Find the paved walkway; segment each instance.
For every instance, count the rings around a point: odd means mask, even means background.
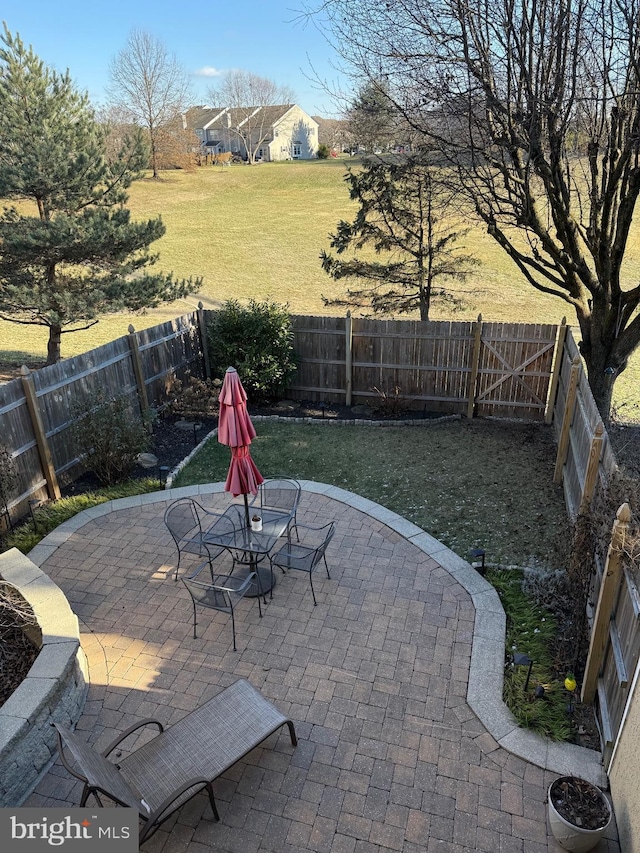
[[[246,677],[295,722],[300,744],[293,750],[285,732],[273,736],[214,784],[222,822],[214,823],[206,795],[198,795],[146,843],[142,850],[170,853],[204,853],[209,849],[241,853],[324,853],[472,853],[538,853],[561,850],[547,834],[545,796],[556,770],[598,774],[598,767],[582,749],[553,747],[516,729],[500,700],[503,618],[494,592],[467,564],[423,531],[384,508],[334,487],[306,483],[298,518],[304,524],[338,523],[328,554],[331,580],[320,569],[315,576],[318,606],[314,608],[306,576],[295,573],[280,578],[261,620],[254,600],[244,599],[237,613],[238,652],[233,652],[229,618],[222,614],[199,609],[199,639],[192,638],[191,602],[185,588],[170,575],[177,555],[161,518],[169,499],[200,491],[203,504],[220,510],[229,503],[219,484],[129,499],[85,512],[51,534],[30,555],[63,590],[82,623],[82,641],[89,663],[91,686],[78,729],[100,748],[130,723],[149,715],[170,724],[236,679]],[[24,806],[77,805],[81,788],[55,763]],[[595,850],[620,853],[614,830]]]

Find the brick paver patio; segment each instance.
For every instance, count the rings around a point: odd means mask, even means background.
[[[323,494],[304,492],[298,518],[303,525],[336,521],[337,530],[328,552],[331,580],[320,565],[314,579],[319,605],[314,608],[306,575],[277,573],[277,585],[261,620],[255,600],[243,599],[237,613],[238,652],[234,652],[228,616],[199,608],[199,639],[193,639],[191,601],[185,587],[171,576],[177,554],[163,523],[164,501],[119,510],[93,518],[43,555],[41,566],[62,589],[79,618],[92,683],[78,729],[100,748],[127,725],[147,716],[171,723],[238,678],[245,677],[295,721],[300,744],[294,750],[285,731],[273,736],[214,784],[221,822],[215,823],[205,794],[195,797],[142,847],[145,852],[202,853],[210,849],[240,853],[325,853],[472,853],[538,853],[561,850],[547,832],[545,796],[554,775],[504,750],[471,710],[466,699],[476,613],[469,594],[436,559],[369,514]],[[78,805],[81,789],[59,763],[53,766],[24,805]],[[228,495],[202,495],[204,505],[220,510],[229,503]],[[619,853],[614,831],[595,850]]]

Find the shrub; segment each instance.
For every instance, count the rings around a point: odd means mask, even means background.
[[[321,143],[318,148],[317,155],[318,159],[328,159],[330,155],[330,149],[325,143]]]
[[[138,455],[148,449],[151,437],[142,419],[132,412],[130,400],[124,395],[113,397],[108,397],[102,389],[88,398],[83,407],[75,406],[74,413],[77,418],[73,428],[74,439],[80,452],[85,458],[87,468],[94,472],[101,484],[110,485],[125,479],[135,466]]]
[[[248,395],[257,400],[275,396],[282,391],[296,370],[292,340],[293,336],[287,306],[268,300],[261,302],[252,299],[245,307],[236,300],[228,300],[215,315],[208,328],[209,353],[212,373],[222,379],[228,366],[236,367]]]
[[[407,402],[401,395],[401,388],[395,385],[391,390],[381,389],[375,385],[371,390],[377,394],[377,400],[375,406],[375,410],[384,416],[391,417],[398,417],[407,412],[409,408]]]
[[[221,384],[219,380],[202,379],[194,376],[187,376],[184,382],[176,377],[171,384],[167,406],[167,411],[174,415],[189,419],[212,418],[218,415],[219,405],[218,400]]]

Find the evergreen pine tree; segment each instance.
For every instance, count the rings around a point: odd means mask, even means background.
[[[350,197],[360,205],[353,222],[340,221],[330,244],[340,258],[323,250],[320,256],[323,269],[336,280],[352,278],[366,280],[366,284],[359,288],[348,289],[345,299],[322,299],[327,304],[370,308],[374,314],[402,314],[419,310],[421,320],[428,320],[433,298],[446,302],[453,309],[460,307],[464,301],[459,294],[444,286],[453,280],[464,281],[477,263],[473,257],[458,250],[455,245],[469,230],[453,231],[444,215],[451,200],[447,192],[438,182],[431,167],[414,158],[391,157],[366,160],[361,170],[348,170],[345,179],[350,188]],[[386,260],[377,261],[370,249]]]
[[[160,218],[134,223],[126,206],[128,186],[141,175],[148,157],[140,134],[126,141],[117,159],[106,159],[106,129],[97,122],[87,97],[76,89],[67,71],[64,76],[49,68],[6,27],[0,42],[0,199],[19,201],[19,206],[5,206],[0,217],[0,318],[18,323],[48,327],[48,364],[60,359],[61,334],[85,329],[97,322],[100,314],[121,310],[135,311],[179,298],[199,288],[199,280],[175,281],[171,274],[152,274],[146,270],[158,257],[150,252],[149,246],[164,234],[165,228]]]

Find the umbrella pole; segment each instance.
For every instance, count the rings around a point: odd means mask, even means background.
[[[264,602],[266,605],[266,592],[263,593],[259,571],[258,559],[254,555],[250,555],[250,571],[255,572],[258,592],[259,615],[262,617],[262,611],[260,603],[260,597],[264,594]],[[249,512],[248,496],[245,494],[243,495],[244,501],[246,525],[248,530],[251,531]]]
[[[247,493],[243,495],[244,500],[245,514],[246,527],[250,530],[250,524],[249,509],[248,498]]]

